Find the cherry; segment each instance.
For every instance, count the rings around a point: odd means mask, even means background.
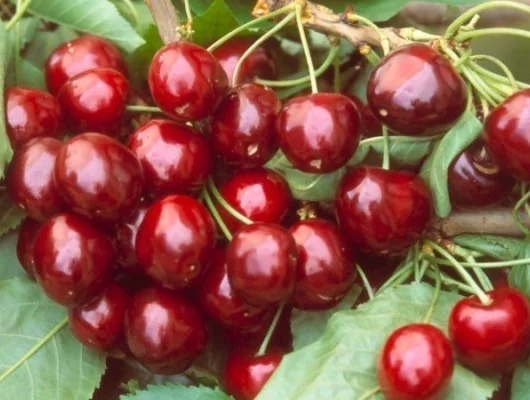
[[[139,271],[140,269],[136,255],[136,238],[138,230],[149,208],[149,205],[144,203],[139,205],[135,210],[126,217],[121,220],[115,225],[113,239],[114,237],[114,245],[116,252],[116,263],[127,270],[132,270]]]
[[[346,96],[355,103],[360,114],[361,118],[361,133],[362,137],[374,137],[382,135],[382,127],[381,123],[377,120],[368,104],[366,104],[360,99],[354,95],[345,93]]]
[[[126,337],[129,348],[135,357],[154,373],[161,374],[176,374],[185,371],[205,347],[207,340],[207,334],[203,319],[195,305],[180,295],[167,289],[153,287],[137,292],[132,298],[126,313]]]
[[[344,95],[336,93],[318,93],[292,99],[282,108],[277,121],[277,131],[280,147],[289,161],[299,170],[311,173],[328,173],[343,167],[353,155],[360,141],[361,129],[360,115],[354,103]]]
[[[336,204],[337,218],[344,231],[356,248],[366,252],[384,254],[394,254],[402,252],[419,240],[429,221],[432,213],[432,201],[429,189],[420,177],[409,172],[399,171],[390,171],[375,167],[357,167],[350,170],[341,182],[336,195]]]
[[[210,116],[228,89],[228,79],[219,62],[205,49],[189,42],[180,41],[166,45],[155,54],[149,69],[148,78],[150,88],[153,98],[160,108],[169,116],[183,122],[199,120]]]
[[[485,375],[492,375],[504,373],[514,368],[516,364],[526,359],[530,350],[530,304],[525,295],[513,288],[499,288],[488,292],[492,304],[483,304],[474,296],[460,300],[454,307],[449,318],[449,332],[458,361],[475,372]]]
[[[193,198],[183,195],[173,195],[161,199],[151,206],[138,230],[136,240],[136,255],[147,274],[167,287],[178,289],[189,287],[199,276],[207,266],[215,244],[216,236],[216,230],[215,225],[206,208],[199,202]]]
[[[322,219],[308,219],[297,223],[289,229],[296,243],[298,249],[297,282],[293,301],[296,308],[311,310],[320,310],[332,308],[340,302],[352,287],[356,276],[355,263],[351,250],[348,246],[346,240],[334,224]]]
[[[20,230],[18,236],[16,252],[19,262],[27,274],[31,279],[35,279],[34,243],[41,226],[39,222],[29,218],[25,218],[20,227]]]
[[[46,137],[37,137],[24,144],[15,152],[6,176],[6,184],[9,195],[15,204],[24,210],[27,216],[42,222],[59,211],[63,208],[63,202],[53,178],[56,158],[63,144],[58,139]]]
[[[123,58],[118,49],[110,42],[102,38],[88,35],[85,35],[65,43],[53,51],[49,57],[46,64],[45,71],[47,87],[52,94],[56,94],[59,90],[68,80],[81,73],[97,68],[111,68],[127,76],[127,68]]]
[[[58,93],[57,97],[67,117],[70,127],[76,131],[100,131],[110,134],[117,134],[121,125],[130,90],[128,81],[125,76],[116,70],[105,68],[98,68],[77,75],[63,85]]]
[[[114,221],[130,212],[138,205],[143,191],[144,181],[142,167],[133,153],[115,139],[96,133],[85,133],[72,138],[64,144],[57,156],[55,168],[55,181],[64,198],[73,210],[88,217],[104,221]]]
[[[6,97],[6,118],[7,132],[12,148],[17,149],[32,138],[45,136],[59,138],[62,134],[61,110],[58,102],[52,95],[38,90],[14,87],[7,90]]]
[[[162,120],[158,119],[150,121],[138,129],[131,137],[129,141],[129,149],[138,157],[145,173],[147,189],[153,195],[157,196],[166,194],[185,193],[195,193],[199,191],[210,174],[212,167],[212,157],[208,142],[200,133],[192,129],[169,120]]]
[[[423,134],[433,134],[443,132],[453,125],[465,110],[467,102],[467,95],[465,83],[449,61],[441,54],[426,44],[412,44],[397,49],[382,59],[369,78],[367,90],[368,103],[376,117],[391,130],[401,133],[414,135]]]
[[[450,342],[441,330],[431,324],[417,324],[407,325],[398,329],[392,333],[385,343],[381,353],[378,365],[378,378],[381,386],[382,392],[387,400],[432,400],[439,399],[450,383],[454,368],[454,361]]]
[[[35,274],[45,293],[58,303],[67,306],[71,306],[85,302],[89,300],[105,287],[110,278],[113,255],[113,249],[111,241],[101,232],[92,226],[89,221],[82,217],[69,213],[54,216],[42,226],[36,238],[34,248]]]
[[[245,84],[234,89],[223,100],[213,118],[211,129],[211,136],[214,149],[223,162],[235,168],[249,168],[260,167],[270,160],[278,148],[274,132],[277,116],[281,109],[281,102],[273,90],[257,84]]]

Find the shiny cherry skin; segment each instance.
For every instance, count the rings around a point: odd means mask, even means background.
[[[122,121],[130,90],[129,83],[126,77],[116,70],[105,68],[97,68],[77,75],[63,85],[57,96],[59,102],[67,118],[70,127],[77,132],[90,131],[99,131],[115,135],[119,130]]]
[[[332,308],[340,302],[352,287],[356,275],[354,258],[349,244],[336,225],[326,220],[317,218],[300,221],[291,227],[290,231],[296,243],[298,251],[297,280],[293,302],[296,308],[310,310],[323,310]]]
[[[390,171],[375,167],[357,167],[350,170],[340,183],[336,196],[336,210],[338,222],[356,249],[369,253],[388,254],[398,254],[410,247],[420,238],[426,228],[432,214],[432,201],[430,192],[427,186],[419,176],[408,172],[398,171]]]
[[[124,336],[124,321],[129,297],[126,291],[115,283],[111,283],[95,298],[89,302],[69,309],[69,324],[73,334],[80,342],[87,346],[100,351],[106,351],[111,350],[117,346],[119,342]]]
[[[180,289],[188,287],[198,278],[208,265],[216,241],[216,227],[206,208],[194,198],[183,195],[174,195],[162,198],[151,206],[138,230],[136,240],[136,255],[145,272],[163,285],[175,289]]]
[[[151,371],[157,374],[170,375],[180,373],[186,370],[205,347],[207,340],[207,333],[203,319],[196,306],[181,295],[164,288],[152,287],[135,293],[126,312],[126,337],[129,348],[134,356]]]
[[[46,81],[48,89],[52,94],[56,94],[63,85],[69,80],[77,75],[90,70],[98,68],[108,68],[113,69],[127,76],[127,68],[124,60],[118,49],[110,42],[102,38],[89,35],[85,35],[65,43],[54,50],[48,58],[45,69]]]
[[[155,119],[140,127],[130,138],[128,147],[136,156],[142,165],[145,174],[147,190],[151,195],[156,196],[179,193],[188,194],[198,193],[212,170],[212,154],[207,140],[198,132],[188,127],[169,120]]]
[[[317,93],[306,96],[297,97],[289,101],[282,109],[277,120],[277,132],[280,148],[294,167],[304,172],[313,173],[327,173],[332,172],[344,166],[353,155],[359,144],[361,133],[361,123],[359,111],[353,102],[344,95],[337,93]]]
[[[211,129],[211,138],[216,155],[226,164],[235,168],[253,168],[262,166],[271,159],[278,149],[276,138],[274,133],[277,116],[281,109],[281,102],[273,90],[257,84],[246,84],[235,88],[223,100],[213,118]]]
[[[428,45],[422,44],[413,44],[399,48],[382,59],[369,78],[367,90],[367,100],[375,116],[390,129],[399,133],[412,135],[433,134],[444,132],[455,123],[465,110],[467,102],[467,95],[465,83],[449,61],[441,54]]]
[[[128,271],[130,270],[139,271],[141,270],[136,255],[136,238],[138,230],[149,208],[149,204],[143,203],[136,208],[126,217],[121,219],[114,227],[114,232],[113,236],[116,253],[116,263],[121,267]]]
[[[25,218],[20,227],[17,242],[17,257],[20,264],[31,279],[35,279],[35,272],[34,249],[35,240],[42,224],[30,218]]]
[[[474,296],[460,300],[454,307],[449,317],[449,333],[458,361],[465,366],[481,375],[491,375],[500,374],[511,370],[520,362],[526,359],[530,350],[530,304],[526,296],[514,288],[499,288],[488,292],[492,304],[484,305]]]
[[[200,120],[210,116],[228,90],[228,79],[219,62],[204,48],[185,41],[178,41],[165,46],[155,54],[149,69],[148,79],[152,97],[165,114],[181,122]]]
[[[234,291],[246,301],[257,306],[270,306],[290,299],[294,292],[296,281],[297,247],[292,235],[279,225],[267,223],[257,223],[242,227],[233,237],[227,247],[227,272],[230,283]]]
[[[36,137],[50,137],[59,138],[63,135],[62,126],[62,113],[58,102],[53,96],[48,93],[37,90],[18,87],[14,87],[7,90],[6,97],[6,118],[7,132],[12,148],[16,150],[23,144]]]
[[[451,202],[453,206],[462,209],[491,207],[501,203],[511,194],[516,182],[512,177],[500,169],[496,162],[491,156],[487,148],[482,141],[477,141],[470,146],[456,158],[451,165],[448,172],[448,185]]]
[[[42,226],[36,238],[34,248],[35,274],[45,293],[56,302],[65,306],[73,306],[88,301],[104,288],[110,279],[114,252],[110,239],[97,229],[86,219],[71,213],[64,213],[51,218]]]
[[[450,342],[439,328],[429,324],[421,324],[417,323],[404,326],[393,332],[387,340],[381,352],[378,365],[378,377],[382,392],[387,400],[438,400],[450,383],[454,368],[454,360]]]
[[[57,156],[63,144],[57,139],[46,137],[37,137],[22,145],[15,153],[7,172],[6,181],[7,190],[11,198],[18,206],[24,210],[27,216],[39,221],[43,221],[60,211],[63,207],[63,202],[54,179],[54,169]]]
[[[64,144],[57,156],[54,174],[56,184],[65,200],[73,210],[88,217],[103,221],[115,221],[131,212],[139,203],[144,187],[144,177],[141,165],[133,153],[118,141],[105,135],[94,133],[85,133],[72,138]]]

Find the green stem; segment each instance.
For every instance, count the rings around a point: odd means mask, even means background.
[[[420,270],[419,277],[420,283],[425,275],[425,274],[429,267],[429,263],[427,260],[423,260],[420,266]]]
[[[139,16],[135,7],[131,0],[123,0],[123,1],[126,5],[129,11],[129,12],[133,18],[135,26],[138,28],[140,24],[140,21]]]
[[[299,3],[295,3],[295,12],[297,24],[298,29],[301,42],[304,52],[308,68],[312,90],[313,94],[318,92],[317,78],[316,80],[315,70],[308,42],[303,23],[302,17],[303,9],[303,5]]]
[[[391,277],[379,288],[378,293],[379,293],[388,288],[392,287],[405,281],[410,277],[413,272],[414,263],[411,261],[402,266],[395,274]]]
[[[183,0],[184,5],[185,9],[185,12],[187,20],[187,24],[189,28],[191,28],[193,23],[193,17],[190,6],[189,1],[190,0]]]
[[[217,188],[212,178],[209,178],[208,183],[208,187],[212,193],[212,194],[215,199],[229,214],[240,222],[247,225],[253,224],[255,222],[248,218],[243,215],[229,204],[224,198]]]
[[[484,77],[500,83],[506,84],[510,84],[509,79],[503,76],[497,74],[473,62],[470,67],[480,74],[480,75]],[[530,84],[524,83],[526,82],[516,81],[516,84],[519,89],[529,88]]]
[[[530,190],[527,184],[525,183],[521,183],[520,188],[521,197],[525,196],[526,193]],[[524,207],[527,214],[530,218],[530,204],[527,202],[525,202]]]
[[[208,209],[221,230],[226,239],[230,241],[232,239],[232,235],[230,231],[227,227],[219,213],[211,197],[206,188],[201,193],[206,203]]]
[[[20,50],[21,35],[20,24],[17,23],[15,27],[15,56],[16,60],[15,61],[15,81],[18,84],[20,77],[20,54],[21,48]],[[17,0],[16,9],[19,10],[22,4],[22,0]]]
[[[261,356],[265,354],[268,348],[270,341],[275,330],[282,313],[286,303],[282,303],[278,308],[272,322],[256,355],[257,356]]]
[[[517,266],[530,264],[530,258],[523,258],[525,259],[513,260],[509,261],[487,262],[478,262],[474,263],[466,262],[461,262],[460,264],[465,267],[469,268],[473,268],[475,267],[484,269],[495,268],[501,268]],[[451,265],[453,264],[445,260],[436,258],[431,258],[435,261],[441,265]]]
[[[383,142],[383,159],[382,168],[386,170],[390,170],[390,142],[388,128],[384,125],[382,126]]]
[[[479,268],[476,267],[472,269],[479,282],[484,290],[487,291],[493,290],[493,286],[490,280],[483,270]],[[476,262],[473,257],[471,257],[467,260],[470,262]]]
[[[415,282],[419,283],[420,281],[419,279],[420,271],[419,256],[420,258],[419,251],[419,247],[418,243],[414,245],[412,249],[413,257],[412,259],[414,264],[414,278]]]
[[[435,283],[435,287],[432,301],[430,306],[426,314],[424,319],[424,323],[429,323],[431,319],[435,309],[438,303],[439,298],[441,289],[441,274],[440,269],[438,265],[435,265],[436,274]]]
[[[360,400],[367,400],[379,393],[381,390],[381,388],[379,386],[369,390],[362,395],[359,399]]]
[[[530,234],[530,230],[521,220],[519,216],[519,210],[529,201],[530,197],[530,191],[528,191],[516,204],[512,212],[512,213],[514,220],[521,231],[528,237]]]
[[[373,29],[378,35],[380,39],[381,47],[383,50],[383,54],[386,55],[389,53],[390,49],[389,39],[388,38],[379,27],[370,20],[365,17],[362,16],[357,14],[355,14],[348,20],[355,20],[359,21]]]
[[[444,285],[447,286],[452,286],[458,288],[459,291],[469,294],[473,295],[475,293],[471,287],[460,282],[454,279],[453,279],[442,273],[440,273],[441,280]],[[425,272],[427,276],[433,279],[436,279],[436,274],[429,270]]]
[[[515,28],[485,28],[483,29],[476,30],[465,32],[461,32],[456,36],[456,40],[460,41],[464,41],[480,37],[492,35],[508,35],[519,36],[525,38],[530,38],[530,32],[523,30]]]
[[[367,292],[367,294],[369,298],[371,301],[374,297],[374,292],[372,287],[369,282],[365,273],[362,268],[358,265],[356,265],[356,268],[359,275]]]
[[[17,7],[16,11],[12,18],[9,20],[5,26],[5,30],[8,31],[14,27],[19,21],[23,16],[31,4],[32,0],[26,0],[25,2],[20,5],[20,7]]]
[[[494,64],[501,69],[504,74],[505,74],[511,85],[514,90],[517,90],[518,86],[513,74],[507,66],[502,61],[495,57],[487,55],[472,55],[469,59],[473,61],[477,60],[481,60],[488,61]]]
[[[152,106],[131,105],[127,105],[126,107],[126,111],[130,112],[147,113],[163,113],[163,112],[160,108]]]
[[[372,66],[375,66],[379,64],[381,59],[380,58],[374,51],[371,46],[365,45],[360,47],[360,52],[367,60]]]

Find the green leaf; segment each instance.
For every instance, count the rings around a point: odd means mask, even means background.
[[[163,43],[157,28],[155,25],[150,25],[144,33],[143,37],[145,40],[145,44],[141,46],[127,57],[127,63],[129,68],[130,78],[134,87],[141,88],[147,85],[147,79],[149,67],[154,55],[159,49],[163,47]]]
[[[0,23],[0,178],[4,177],[4,170],[7,163],[11,160],[13,153],[7,134],[7,131],[5,117],[5,103],[4,98],[5,80],[9,63],[10,63],[10,55],[9,51],[10,43],[3,23]]]
[[[22,210],[12,202],[7,192],[3,190],[0,194],[0,236],[2,236],[11,230],[17,228],[25,217],[23,210]]]
[[[518,289],[530,298],[530,264],[514,266],[510,269],[508,276],[508,282],[510,286]],[[530,244],[528,241],[525,247],[519,258],[523,259],[526,258],[530,258]]]
[[[52,32],[39,32],[28,45],[24,53],[24,58],[39,69],[44,69],[46,61],[51,52],[57,47],[62,44],[77,37],[76,32],[70,28],[65,26],[60,26]]]
[[[329,321],[324,334],[317,342],[285,356],[281,364],[255,400],[311,400],[324,399],[345,400],[358,399],[368,391],[378,386],[376,367],[379,352],[389,334],[397,328],[403,325],[423,320],[432,300],[434,292],[433,288],[426,284],[413,283],[386,290],[369,302],[359,306],[356,310],[342,311],[335,314]],[[457,365],[448,391],[443,400],[485,400],[489,398],[497,386],[497,379],[479,377],[461,366]],[[433,323],[446,332],[448,316],[455,303],[463,297],[456,294],[442,291],[432,319]],[[380,400],[384,397],[380,394],[371,398]]]
[[[527,241],[502,236],[486,235],[465,234],[454,237],[453,240],[457,245],[476,251],[480,252],[495,259],[507,261],[522,258],[527,249],[530,245]]]
[[[46,91],[46,85],[43,70],[37,67],[26,59],[20,59],[19,66],[19,74],[18,85],[30,88],[38,89]]]
[[[519,365],[515,370],[512,381],[511,394],[511,400],[527,400],[529,396],[530,390],[530,368],[526,365]]]
[[[31,17],[26,18],[22,18],[18,23],[18,28],[20,31],[19,44],[19,48],[22,49],[34,38],[40,25],[41,25],[41,21],[37,18]],[[12,43],[16,43],[16,29],[12,29],[9,33]]]
[[[23,268],[20,264],[17,256],[16,249],[19,231],[12,231],[0,238],[0,281],[15,278],[28,278]]]
[[[164,385],[149,385],[146,390],[140,391],[133,394],[125,395],[120,396],[120,400],[231,400],[232,398],[219,389],[214,389],[203,386],[196,387],[192,386],[190,387],[173,384],[166,384]]]
[[[66,309],[48,299],[37,284],[26,279],[16,279],[0,281],[0,304],[2,304],[2,322],[0,326],[1,345],[0,350],[0,392],[5,399],[30,400],[38,399],[71,400],[88,400],[98,385],[105,369],[105,356],[83,346],[72,336],[67,327]]]
[[[194,42],[200,45],[206,46],[212,43],[238,27],[239,25],[231,9],[226,4],[224,0],[214,0],[210,7],[202,14],[194,18],[193,23],[194,34],[193,39]]]

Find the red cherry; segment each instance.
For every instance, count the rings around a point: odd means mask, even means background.
[[[62,146],[61,142],[55,138],[43,137],[37,137],[22,145],[15,153],[8,170],[6,178],[6,186],[11,199],[24,210],[27,216],[42,222],[59,211],[63,208],[63,202],[53,178],[56,158]]]
[[[74,214],[60,214],[47,221],[41,228],[36,238],[34,248],[35,273],[38,280],[47,295],[60,304],[67,306],[71,306],[85,302],[89,300],[105,287],[110,278],[113,255],[113,249],[111,241],[102,233],[93,227],[88,220]]]
[[[382,135],[382,126],[381,124],[374,115],[370,107],[362,101],[355,95],[345,93],[346,96],[355,103],[360,114],[361,118],[361,133],[362,137],[374,137]]]
[[[280,147],[289,161],[299,170],[311,173],[326,173],[334,171],[344,166],[353,155],[360,141],[361,129],[360,115],[354,103],[344,95],[336,93],[318,93],[291,99],[283,108],[279,115],[277,123],[277,131]]]
[[[382,350],[378,366],[378,378],[386,400],[432,400],[439,399],[450,383],[454,368],[454,361],[450,342],[441,330],[431,324],[410,324],[393,332],[387,340]]]
[[[260,167],[270,160],[278,148],[274,132],[277,116],[281,108],[281,102],[273,90],[257,84],[247,84],[235,88],[222,102],[214,116],[211,128],[211,136],[214,149],[223,162],[235,168],[249,168]]]
[[[27,274],[31,279],[35,279],[34,242],[42,224],[30,218],[25,218],[20,227],[17,243],[17,258]]]
[[[202,119],[210,116],[228,89],[228,79],[220,64],[206,49],[185,41],[180,41],[166,45],[156,53],[150,66],[148,77],[151,93],[158,106],[169,116],[181,121],[192,121]]]
[[[157,196],[166,194],[185,193],[195,193],[199,191],[210,174],[212,167],[212,157],[208,142],[200,133],[192,129],[169,120],[152,120],[140,128],[130,137],[129,148],[138,158],[144,170],[148,191],[153,195]]]
[[[132,299],[126,313],[126,337],[128,345],[133,355],[149,369],[156,374],[176,374],[185,371],[205,347],[207,340],[207,334],[203,319],[195,305],[180,295],[167,289],[153,287],[136,293]]]
[[[216,231],[214,223],[207,210],[203,205],[193,198],[182,195],[176,195],[163,198],[152,205],[139,228],[136,239],[136,255],[147,274],[167,287],[178,289],[189,287],[199,276],[208,264],[216,239]]]
[[[88,217],[106,221],[114,221],[132,211],[139,203],[144,184],[143,172],[139,162],[133,153],[115,139],[96,133],[86,133],[74,137],[65,143],[57,156],[55,168],[55,181],[64,198],[73,210]]]
[[[137,232],[149,208],[149,204],[141,204],[129,215],[121,220],[115,225],[114,232],[114,245],[116,252],[116,263],[128,271],[132,269],[133,270],[139,271],[140,269],[136,255],[136,240]]]
[[[47,87],[51,93],[56,94],[59,90],[68,80],[81,73],[97,68],[108,68],[113,69],[127,76],[127,68],[123,58],[118,49],[111,43],[102,38],[86,35],[67,42],[56,49],[52,52],[47,61],[45,70]]]
[[[526,297],[516,289],[510,288],[499,288],[488,292],[492,304],[484,305],[474,296],[460,300],[454,307],[451,313],[449,321],[449,333],[459,362],[465,366],[480,374],[487,375],[501,374],[512,369],[520,362],[526,359],[530,350],[530,304]]]
[[[336,195],[336,206],[338,222],[357,249],[367,252],[383,254],[393,254],[402,252],[419,240],[429,222],[432,212],[432,203],[430,191],[420,177],[409,172],[397,171],[390,171],[374,167],[358,167],[351,170],[342,180]]]
[[[433,134],[445,131],[455,123],[465,110],[467,102],[467,95],[465,83],[449,61],[441,54],[426,44],[412,44],[397,49],[382,59],[371,75],[368,82],[367,95],[368,102],[375,116],[390,129],[399,133],[416,135],[421,134]]]

